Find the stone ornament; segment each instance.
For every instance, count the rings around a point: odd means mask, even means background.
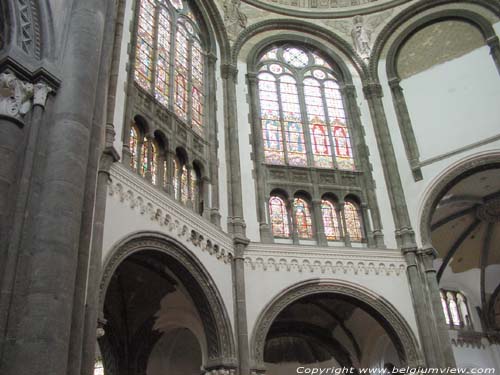
[[[241,1],[239,0],[225,0],[223,5],[224,9],[224,21],[228,34],[230,40],[232,41],[236,40],[237,37],[241,30],[245,29],[247,24],[247,16],[240,11]]]
[[[353,19],[353,26],[351,31],[351,35],[354,47],[359,56],[365,59],[369,59],[371,52],[371,35],[372,31],[365,26],[364,20],[362,16],[355,16]]]
[[[30,111],[32,103],[31,102],[31,98],[33,97],[34,89],[32,84],[19,80],[13,73],[8,72],[0,74],[0,115],[2,115],[20,120]]]

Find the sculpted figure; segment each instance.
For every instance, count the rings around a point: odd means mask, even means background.
[[[356,16],[353,20],[353,26],[351,34],[356,52],[363,58],[369,58],[371,51],[371,34],[369,30],[365,26],[362,16]]]

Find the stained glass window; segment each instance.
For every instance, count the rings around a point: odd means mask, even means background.
[[[358,209],[352,202],[346,201],[344,205],[344,213],[346,224],[346,229],[351,241],[361,241],[363,237],[362,234],[362,230],[361,221],[359,215]]]
[[[138,130],[135,125],[131,125],[130,130],[129,140],[130,160],[130,165],[132,169],[132,170],[136,171],[137,170],[138,148],[139,134]]]
[[[155,142],[153,142],[151,146],[151,163],[150,161],[151,175],[152,183],[156,185],[158,182],[158,171],[159,159],[158,148]]]
[[[142,143],[140,155],[141,159],[140,173],[143,177],[145,176],[147,171],[148,171],[148,160],[149,154],[148,150],[149,148],[149,144],[148,140],[144,136]]]
[[[326,60],[304,48],[292,47],[276,47],[262,54],[258,66],[258,86],[264,157],[266,164],[285,164],[293,166],[313,166],[319,168],[337,168],[345,170],[354,170],[355,166],[349,130],[340,89],[335,77],[334,71]]]
[[[180,190],[181,198],[181,202],[185,203],[188,201],[189,197],[189,189],[188,176],[188,172],[187,168],[184,164],[181,169],[180,183],[180,187],[181,191]]]
[[[304,199],[300,198],[295,198],[293,205],[295,222],[297,229],[298,237],[302,239],[312,239],[313,236],[311,216],[309,207],[307,203]]]
[[[175,199],[179,199],[179,177],[180,169],[179,162],[175,157],[173,165],[173,178],[172,182],[174,194]]]
[[[168,162],[169,161],[165,160],[163,162],[163,186],[167,186],[169,177],[168,174]]]
[[[269,212],[272,230],[274,237],[279,237],[286,238],[290,237],[290,232],[288,214],[285,202],[281,197],[277,196],[271,196],[269,203]]]
[[[334,205],[331,201],[323,199],[321,203],[322,214],[323,222],[324,229],[327,240],[338,240],[340,237],[339,223],[336,210]]]
[[[441,290],[440,293],[442,306],[445,317],[446,322],[450,328],[458,328],[469,327],[471,326],[471,322],[465,296],[461,293],[456,291],[451,291]]]
[[[173,111],[199,134],[203,134],[205,91],[205,51],[202,45],[201,33],[195,15],[185,0],[158,1],[154,0],[140,0],[138,16],[138,21],[134,77],[137,84],[143,89],[153,94],[157,102]]]
[[[193,204],[194,208],[197,208],[197,204],[199,197],[198,179],[197,174],[194,168],[191,171],[190,190],[191,188],[191,200]]]

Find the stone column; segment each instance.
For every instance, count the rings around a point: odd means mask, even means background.
[[[490,55],[491,55],[496,67],[499,74],[500,74],[500,45],[499,38],[495,35],[490,37],[486,40],[487,44],[490,48]]]
[[[208,176],[205,176],[201,177],[199,189],[200,191],[200,200],[198,204],[202,204],[200,203],[203,202],[203,206],[199,207],[202,215],[205,219],[210,220],[210,216],[209,197],[210,180]]]
[[[165,188],[166,191],[175,199],[173,182],[174,180],[174,160],[176,156],[174,152],[170,150],[166,152],[167,170],[167,178]]]
[[[438,345],[439,349],[436,354],[439,358],[440,363],[445,364],[448,366],[456,366],[448,332],[448,327],[445,320],[441,302],[440,292],[437,280],[436,273],[433,263],[437,253],[434,248],[421,249],[417,254],[421,259],[422,268],[424,273],[427,293],[427,297],[429,301],[428,305],[431,306],[432,312],[434,316],[435,327],[436,331],[434,332],[439,341]]]
[[[370,223],[368,211],[368,207],[366,203],[361,203],[363,204],[360,204],[359,212],[362,224],[362,228],[365,232],[367,237],[367,241],[368,247],[376,247],[376,243],[373,234]]]
[[[395,110],[400,131],[402,136],[405,149],[415,181],[419,181],[423,179],[419,161],[419,151],[414,132],[403,91],[398,78],[392,78],[389,82]]]
[[[327,237],[326,239],[322,214],[321,200],[315,199],[312,202],[312,209],[314,217],[317,241],[319,246],[328,246]]]
[[[291,236],[293,243],[293,244],[298,245],[299,243],[299,238],[297,224],[295,219],[294,198],[289,198],[285,200],[285,201],[289,219],[289,224]]]
[[[257,77],[257,73],[247,73],[247,80],[249,92],[251,114],[252,138],[253,146],[253,155],[257,194],[257,215],[259,223],[259,228],[261,240],[264,243],[273,243],[273,238],[270,226],[268,223],[265,206],[266,206],[267,202],[265,194],[265,181],[264,152],[262,136],[260,115],[258,111],[258,100],[259,96],[258,92]]]
[[[41,189],[36,202],[28,209],[34,219],[31,228],[27,228],[26,244],[22,246],[28,254],[24,281],[19,287],[9,324],[9,340],[4,351],[2,374],[38,374],[67,375],[76,274],[78,265],[79,244],[92,126],[92,121],[96,96],[104,25],[106,20],[106,2],[94,0],[76,0],[72,4],[66,37],[65,50],[61,50],[61,74],[63,79],[60,91],[54,105],[53,118],[47,131],[45,168],[39,171]]]
[[[192,171],[193,167],[189,164],[186,165],[187,173],[188,195],[187,200],[185,203],[187,208],[193,209],[193,201],[192,182]]]
[[[235,65],[221,65],[221,75],[223,80],[224,98],[224,105],[226,144],[228,172],[229,188],[229,195],[228,199],[229,215],[228,230],[233,236],[234,250],[235,254],[232,268],[233,272],[235,307],[239,365],[239,375],[248,375],[250,367],[249,362],[249,349],[246,306],[244,262],[244,252],[250,241],[246,237],[245,224],[243,214],[241,177],[236,100],[236,88],[237,70]]]

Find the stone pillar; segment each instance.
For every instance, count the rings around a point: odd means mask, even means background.
[[[31,228],[27,228],[24,249],[27,255],[23,282],[16,291],[15,306],[9,322],[9,340],[4,351],[1,373],[6,375],[23,374],[39,374],[66,375],[68,371],[69,352],[76,274],[78,265],[79,244],[92,126],[92,121],[97,90],[103,33],[106,16],[106,2],[94,0],[76,0],[72,4],[66,37],[65,50],[61,51],[61,73],[63,80],[59,94],[54,103],[53,119],[47,129],[45,167],[39,171],[41,189],[36,202],[28,209],[34,219]]]
[[[317,241],[319,246],[328,246],[327,237],[326,239],[322,214],[321,200],[316,199],[312,201],[312,209],[314,217]]]
[[[499,74],[500,74],[500,45],[499,38],[495,35],[494,35],[486,39],[487,44],[490,48],[490,55],[491,55],[496,67]]]
[[[361,203],[363,204],[360,204],[359,212],[362,224],[362,228],[365,232],[367,237],[367,241],[368,247],[376,247],[376,243],[374,237],[371,227],[369,217],[368,211],[368,207],[366,203]]]
[[[223,80],[224,96],[224,105],[226,144],[228,172],[229,188],[229,215],[228,230],[233,236],[234,249],[235,255],[233,261],[233,276],[238,349],[239,369],[239,375],[248,375],[250,370],[249,359],[249,349],[246,306],[244,262],[244,252],[250,241],[246,237],[245,223],[243,215],[241,178],[241,174],[236,103],[236,88],[237,70],[235,65],[222,65],[221,74]]]
[[[339,205],[339,210],[340,218],[342,226],[344,235],[344,242],[346,247],[351,247],[351,244],[350,235],[348,231],[347,226],[344,210],[345,203],[343,202],[339,202],[338,207]]]
[[[343,216],[341,213],[343,209],[343,203],[339,202],[340,203],[335,204],[336,217],[338,225],[339,231],[339,239],[340,241],[344,241],[345,235],[345,228],[343,222]]]
[[[288,218],[289,216],[289,224],[291,236],[293,243],[293,244],[297,245],[299,244],[299,240],[297,224],[295,219],[294,198],[289,198],[285,200],[287,212],[289,213]]]
[[[257,193],[257,215],[259,223],[259,228],[261,240],[264,243],[273,243],[273,238],[270,226],[267,221],[266,206],[267,202],[265,194],[265,180],[264,153],[262,136],[260,115],[258,111],[258,98],[259,100],[257,73],[248,73],[247,76],[251,113],[251,118],[252,134],[254,167]]]
[[[208,176],[204,176],[202,177],[201,177],[199,189],[200,191],[200,197],[199,206],[203,201],[203,203],[199,209],[199,213],[201,210],[201,214],[205,219],[210,220],[210,211],[211,213],[209,206],[209,196],[210,180]]]
[[[207,198],[204,202],[204,206],[203,208],[212,223],[219,227],[221,226],[220,203],[219,180],[219,171],[218,148],[219,143],[218,138],[218,128],[216,112],[217,103],[216,99],[217,95],[208,95],[207,101],[208,99],[207,108],[208,112],[207,116],[208,120],[209,141],[209,170],[211,186],[211,201]],[[207,59],[208,63],[207,70],[207,80],[210,92],[217,93],[217,85],[215,73],[215,68],[217,59],[214,54],[209,54]],[[209,189],[208,185],[204,186],[204,188],[208,194]]]
[[[389,82],[395,110],[399,127],[402,137],[406,153],[415,181],[419,181],[423,179],[419,161],[419,151],[414,132],[403,91],[398,78],[392,78]]]
[[[417,253],[421,260],[422,268],[425,278],[428,302],[434,316],[433,322],[435,323],[435,334],[439,341],[438,345],[439,349],[436,354],[439,358],[440,363],[451,367],[456,366],[448,332],[448,327],[445,320],[441,302],[440,293],[435,270],[433,262],[437,253],[434,248],[428,248],[418,251]]]
[[[30,188],[39,138],[40,127],[48,93],[52,91],[50,87],[41,82],[34,85],[20,81],[11,73],[2,73],[0,77],[0,155],[1,164],[0,170],[0,238],[4,239],[0,242],[0,285],[1,289],[0,300],[0,350],[4,342],[6,323],[11,301],[16,270],[20,254],[19,247],[22,236],[26,210],[30,196]],[[30,126],[24,126],[24,117],[31,106],[32,95],[34,95]],[[24,157],[18,154],[20,151],[24,151]],[[22,147],[25,143],[26,138],[26,148]]]

